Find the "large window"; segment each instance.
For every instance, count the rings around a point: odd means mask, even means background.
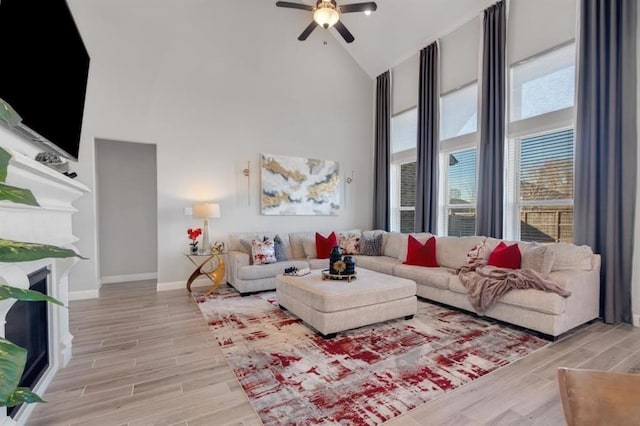
[[[442,235],[457,236],[475,235],[475,227],[477,176],[477,99],[478,87],[477,83],[473,83],[441,96],[440,178],[439,197],[438,233]]]
[[[573,242],[573,194],[574,142],[573,117],[575,70],[575,45],[572,43],[513,66],[511,70],[511,96],[507,172],[506,233],[508,238],[526,241],[551,242]]]
[[[520,238],[525,241],[554,242],[572,242],[573,234],[573,165],[574,135],[573,128],[549,133],[521,138],[516,141],[516,149],[520,150],[519,193]]]
[[[392,148],[391,171],[391,230],[406,233],[414,231],[416,180],[416,155],[417,133],[417,108],[413,108],[402,113],[393,116],[391,122],[391,142]]]
[[[475,235],[476,199],[476,163],[477,148],[467,149],[467,150],[449,153],[446,158],[447,162],[447,204],[446,208],[447,214],[447,235],[452,236],[466,236]]]

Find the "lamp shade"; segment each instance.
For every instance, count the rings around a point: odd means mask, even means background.
[[[204,219],[211,218],[220,218],[220,208],[219,204],[215,203],[199,203],[197,204],[193,204],[192,216],[195,218],[200,218]]]

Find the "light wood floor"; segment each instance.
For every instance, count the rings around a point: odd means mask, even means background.
[[[99,299],[71,302],[70,319],[74,340],[73,357],[68,367],[58,372],[45,396],[49,403],[39,405],[32,415],[29,425],[210,425],[214,426],[231,425],[248,426],[261,424],[206,325],[197,307],[185,290],[155,292],[155,282],[142,282],[104,285]],[[388,426],[443,425],[564,425],[554,372],[558,366],[579,367],[640,373],[640,329],[622,325],[616,326],[594,323],[558,342],[489,375],[464,386],[387,423]]]

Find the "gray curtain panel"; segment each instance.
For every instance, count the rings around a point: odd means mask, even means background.
[[[602,256],[601,285],[601,313],[606,322],[632,322],[631,291],[637,163],[636,92],[636,50],[637,0],[580,0],[576,138],[575,160],[574,243],[589,245]]]
[[[501,238],[503,233],[504,153],[505,128],[506,66],[506,6],[504,1],[500,1],[484,11],[483,33],[482,72],[480,87],[480,108],[479,127],[480,137],[478,157],[478,176],[476,226],[476,235],[487,236]]]
[[[391,81],[390,72],[386,71],[377,77],[376,98],[375,133],[374,185],[374,214],[373,221],[374,229],[390,230],[390,156],[391,100]]]
[[[417,233],[427,231],[435,234],[437,229],[438,179],[438,168],[439,116],[439,43],[435,42],[421,50],[420,59],[417,152],[417,175],[415,201],[415,211],[414,228]]]

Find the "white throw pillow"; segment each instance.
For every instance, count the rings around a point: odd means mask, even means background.
[[[549,274],[552,270],[555,259],[555,251],[551,246],[535,245],[530,247],[522,253],[521,268],[524,269],[531,269],[540,273]]]
[[[252,256],[254,265],[268,264],[277,262],[275,254],[275,247],[273,239],[268,239],[263,242],[256,240],[252,240]]]
[[[387,235],[387,240],[385,245],[384,243],[384,253],[383,251],[384,256],[395,258],[399,258],[401,248],[403,240],[402,234],[398,232],[388,232]]]

